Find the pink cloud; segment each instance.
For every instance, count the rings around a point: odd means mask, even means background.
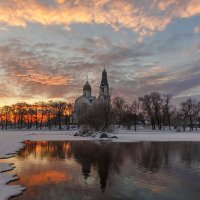
[[[70,25],[74,23],[91,24],[101,24],[110,25],[115,31],[123,27],[138,33],[140,39],[146,36],[151,35],[158,31],[163,31],[167,25],[169,25],[174,18],[187,18],[200,14],[200,0],[194,0],[183,1],[179,0],[147,0],[143,1],[131,0],[103,0],[99,1],[95,0],[82,1],[76,0],[67,1],[63,0],[55,0],[54,4],[50,5],[42,4],[35,0],[23,1],[17,0],[0,1],[0,23],[4,24],[7,26],[19,26],[26,27],[28,23],[38,23],[46,26],[59,24],[68,30],[70,30]]]

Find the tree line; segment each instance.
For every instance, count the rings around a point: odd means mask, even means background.
[[[177,106],[171,104],[172,95],[168,94],[161,94],[157,92],[153,92],[140,97],[129,104],[124,97],[117,96],[112,98],[112,100],[108,103],[96,103],[92,105],[83,104],[77,115],[78,119],[77,123],[73,123],[73,111],[74,107],[72,103],[68,103],[61,101],[37,102],[38,103],[29,104],[25,102],[21,103],[17,103],[10,106],[4,106],[0,108],[0,125],[1,129],[42,129],[44,128],[49,129],[56,128],[61,129],[71,124],[75,124],[83,127],[87,130],[100,131],[108,130],[114,126],[120,127],[122,126],[137,131],[139,126],[144,127],[151,128],[152,130],[173,129],[186,131],[188,127],[190,131],[197,130],[200,126],[200,101],[190,98],[189,98]]]
[[[78,118],[79,123],[84,126],[88,129],[96,130],[96,131],[109,129],[110,125],[115,125],[118,127],[124,126],[128,129],[134,128],[136,132],[138,126],[150,128],[153,130],[158,129],[158,130],[167,129],[176,129],[176,131],[186,131],[187,126],[191,132],[192,131],[200,127],[200,102],[190,98],[176,106],[171,104],[172,95],[168,94],[161,94],[157,92],[153,92],[140,97],[131,103],[128,103],[125,98],[120,96],[114,97],[110,103],[101,103],[95,104],[91,106],[84,106],[84,109],[79,113]]]
[[[51,101],[47,102],[39,102],[32,104],[25,103],[25,102],[21,103],[17,103],[10,106],[3,106],[0,110],[0,125],[2,129],[22,129],[26,128],[27,129],[31,129],[33,128],[37,130],[38,129],[47,128],[50,130],[53,126],[58,128],[61,129],[63,124],[64,125],[68,125],[70,121],[70,117],[72,113],[73,109],[73,105],[71,103],[67,103],[62,101]]]

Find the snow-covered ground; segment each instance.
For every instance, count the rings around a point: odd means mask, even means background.
[[[17,179],[17,176],[15,175],[4,173],[2,173],[13,169],[15,167],[10,163],[4,163],[4,160],[0,160],[0,200],[8,199],[9,197],[17,195],[21,193],[24,189],[23,187],[16,185],[17,186],[11,185],[13,186],[7,185],[5,185],[9,182],[13,181]],[[16,132],[9,132],[5,131],[7,132],[1,132],[0,135],[0,158],[7,158],[11,156],[17,152],[17,151],[23,147],[23,145],[22,143],[25,137],[25,134],[21,134]]]
[[[99,137],[95,138],[96,137],[87,137],[73,136],[76,131],[2,131],[0,134],[0,158],[3,160],[0,160],[0,200],[5,200],[12,196],[20,194],[25,188],[21,186],[17,185],[8,185],[6,184],[17,179],[16,175],[6,173],[6,171],[12,170],[14,166],[12,163],[6,163],[6,160],[1,158],[7,158],[13,155],[23,147],[23,141],[27,140],[38,141],[48,141],[52,140],[56,141],[73,140],[99,140]],[[151,132],[153,131],[140,130],[137,132],[125,130],[118,130],[111,135],[116,135],[118,139],[110,139],[114,142],[128,142],[151,141],[191,141],[200,142],[200,130],[192,132],[186,132],[162,131],[157,131]]]

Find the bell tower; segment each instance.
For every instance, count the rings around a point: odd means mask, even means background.
[[[109,103],[110,101],[109,85],[108,82],[107,77],[107,73],[105,69],[105,67],[102,73],[102,77],[99,89],[99,95],[98,100],[104,103]]]

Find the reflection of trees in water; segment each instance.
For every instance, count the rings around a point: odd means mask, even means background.
[[[182,146],[181,147],[181,159],[186,165],[190,165],[194,163],[199,163],[200,161],[200,146],[199,142],[184,142]]]
[[[55,159],[61,159],[70,158],[72,154],[71,149],[70,143],[69,142],[49,141],[50,142],[44,141],[35,142],[33,141],[26,141],[25,144],[26,144],[23,149],[19,152],[17,156],[24,158],[30,155],[30,154],[34,156],[35,157],[42,159],[44,158]]]
[[[27,141],[25,146],[18,154],[19,157],[25,158],[31,154],[38,158],[59,159],[71,159],[72,155],[77,162],[81,164],[82,168],[82,174],[86,180],[90,175],[92,166],[97,171],[100,178],[100,183],[102,191],[104,191],[106,187],[108,179],[111,183],[110,177],[113,177],[113,173],[115,172],[119,173],[124,160],[128,157],[132,160],[133,166],[138,166],[156,173],[162,168],[166,168],[173,164],[175,158],[179,158],[180,162],[190,165],[195,162],[200,162],[200,147],[199,143],[185,142],[151,142],[129,143],[96,143],[89,141],[85,141],[65,142],[67,141],[59,142],[35,142]]]
[[[174,161],[174,159],[180,159],[180,162],[188,165],[192,165],[195,162],[200,162],[200,146],[198,142],[197,143],[193,142],[141,142],[135,144],[131,146],[127,145],[128,153],[126,154],[129,154],[133,162],[139,166],[151,171],[156,172],[160,170],[162,168],[166,168],[170,167],[173,163],[179,161]]]
[[[155,172],[159,170],[163,165],[167,167],[168,163],[169,151],[169,143],[159,143],[153,142],[149,143],[138,143],[139,147],[137,147],[137,151],[139,148],[140,153],[136,153],[136,161],[138,165],[144,168]]]

